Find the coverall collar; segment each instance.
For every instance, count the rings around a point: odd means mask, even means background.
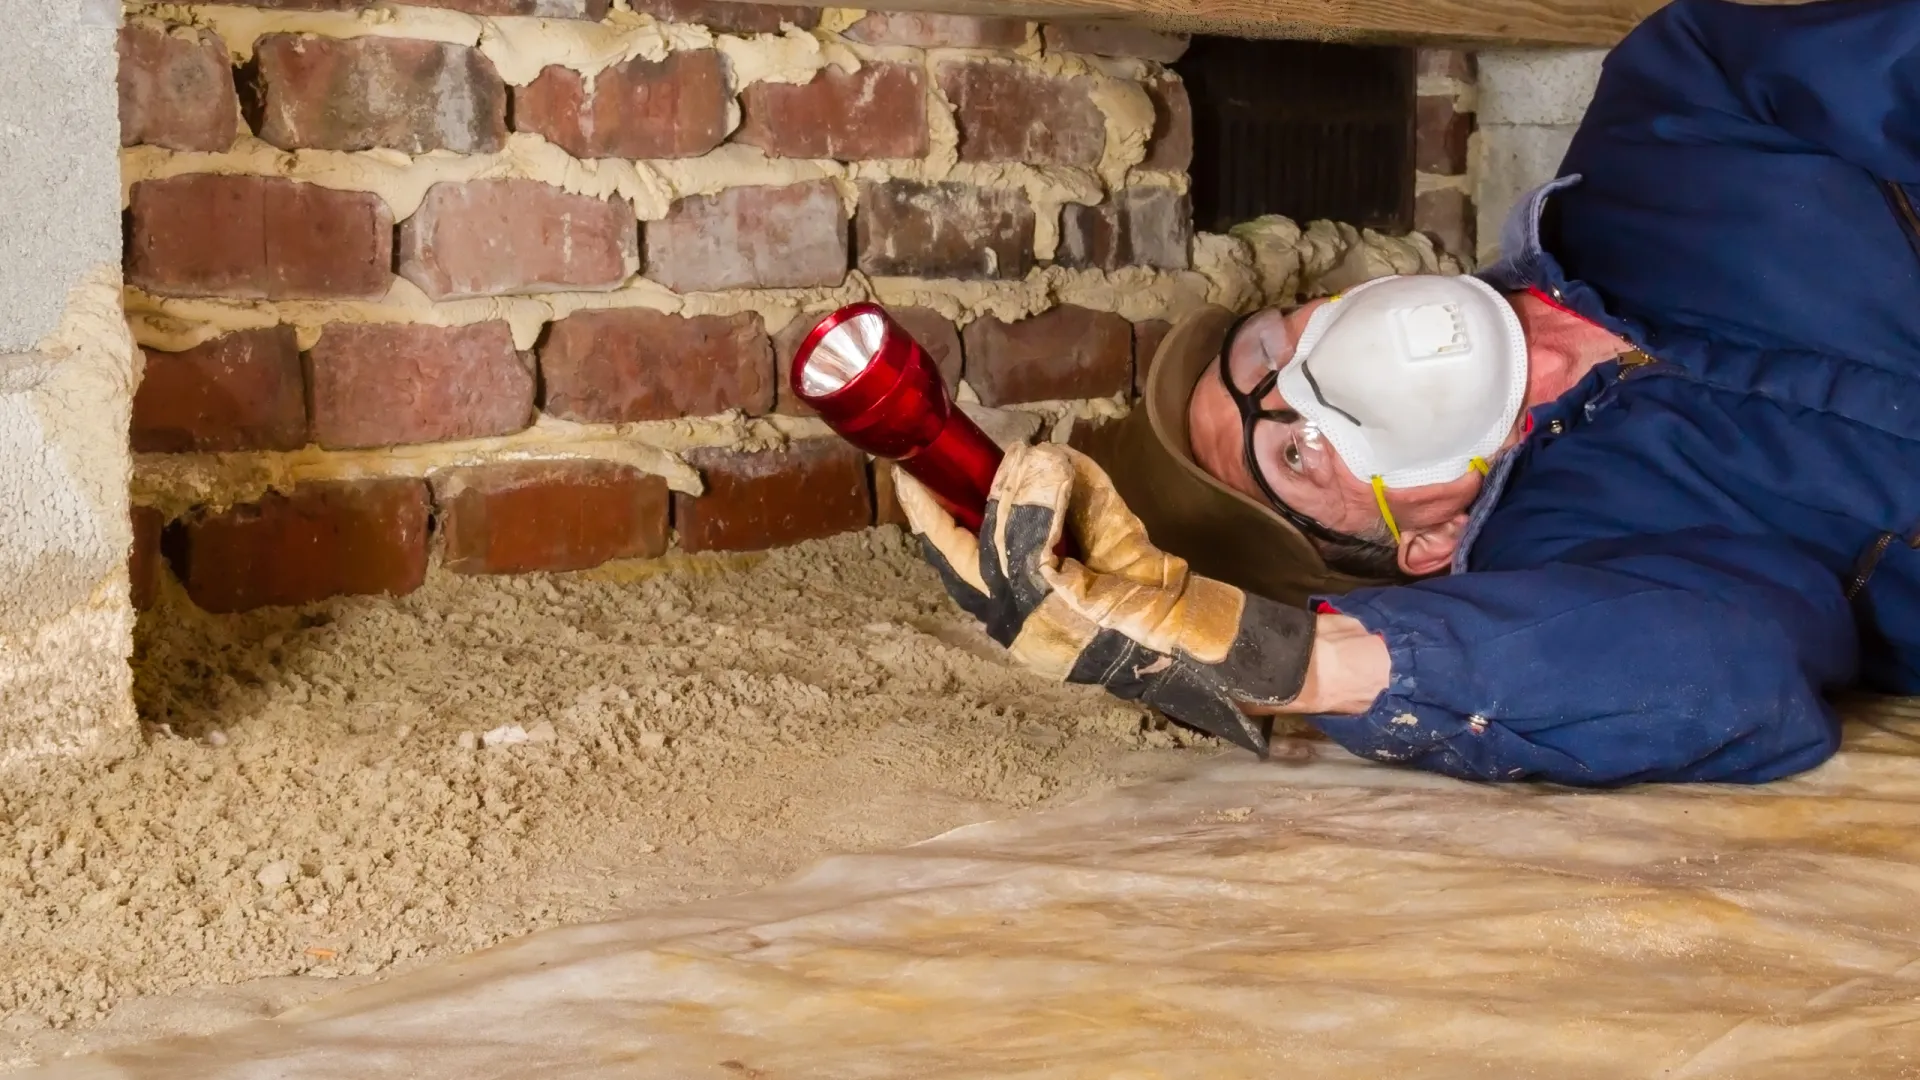
[[[1533,190],[1518,203],[1501,230],[1500,258],[1475,275],[1505,293],[1535,290],[1546,300],[1638,345],[1641,339],[1633,327],[1610,315],[1592,288],[1568,278],[1557,260],[1543,248],[1540,225],[1550,197],[1581,182],[1579,174],[1559,177]],[[1466,571],[1473,544],[1501,500],[1519,457],[1517,444],[1493,458],[1483,487],[1468,509],[1469,519],[1451,563],[1450,573]],[[1613,381],[1601,369],[1618,373],[1613,365],[1602,365],[1555,401],[1528,410],[1528,433],[1543,428],[1565,430],[1584,406]]]

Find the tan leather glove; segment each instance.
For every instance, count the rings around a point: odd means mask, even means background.
[[[1185,561],[1156,549],[1103,472],[1086,456],[1061,445],[1015,446],[995,475],[982,528],[977,536],[960,527],[919,484],[897,469],[896,486],[901,506],[950,595],[1030,670],[1070,682],[1103,686],[1117,696],[1151,706],[1179,721],[1266,756],[1272,722],[1244,714],[1240,703],[1281,707],[1299,695],[1311,652],[1315,620],[1311,614],[1191,573]],[[1058,539],[1069,528],[1084,554],[1083,560],[1062,559],[1053,553]]]

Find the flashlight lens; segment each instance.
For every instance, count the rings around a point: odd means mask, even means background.
[[[840,389],[863,371],[878,353],[886,336],[886,319],[879,312],[867,311],[841,322],[821,338],[805,362],[800,376],[806,396],[824,396]]]

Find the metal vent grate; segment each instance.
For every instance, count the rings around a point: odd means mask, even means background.
[[[1412,48],[1351,46],[1311,42],[1199,37],[1175,67],[1185,82],[1192,102],[1194,133],[1192,195],[1196,227],[1215,232],[1266,213],[1282,214],[1303,223],[1322,218],[1394,232],[1409,231],[1413,225],[1416,58]]]

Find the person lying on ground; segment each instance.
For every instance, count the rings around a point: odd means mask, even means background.
[[[1786,7],[1678,0],[1643,22],[1607,57],[1597,91],[1555,180],[1524,200],[1501,239],[1502,260],[1473,276],[1389,277],[1288,312],[1199,311],[1178,323],[1155,355],[1143,399],[1097,461],[1062,447],[1020,448],[1001,467],[985,527],[965,533],[904,475],[901,502],[953,597],[1030,667],[1152,705],[1173,718],[1264,753],[1273,715],[1294,714],[1355,753],[1455,777],[1602,786],[1654,781],[1765,782],[1819,765],[1839,745],[1834,690],[1920,693],[1920,5],[1909,0],[1837,0]],[[1054,558],[1050,538],[1071,531],[1083,558]]]

